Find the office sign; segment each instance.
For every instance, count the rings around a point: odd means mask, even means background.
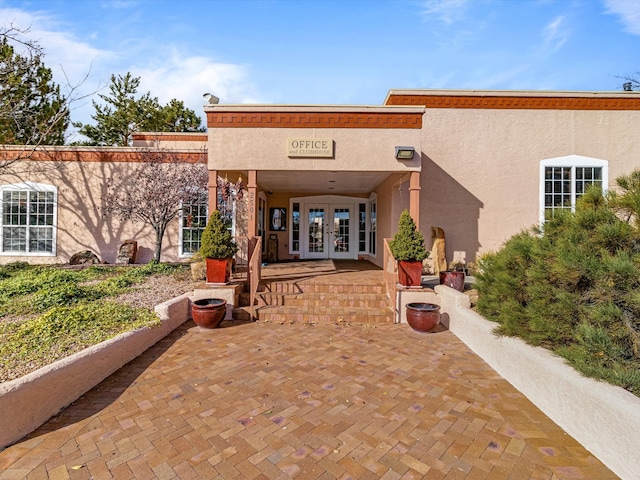
[[[332,139],[314,138],[295,138],[291,139],[288,139],[287,148],[287,155],[290,157],[301,157],[324,158],[332,158],[334,155],[334,143]]]

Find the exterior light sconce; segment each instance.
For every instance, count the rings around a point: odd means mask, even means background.
[[[219,98],[214,95],[213,95],[210,93],[206,93],[202,95],[204,96],[203,97],[208,104],[213,105],[218,104],[219,102]]]
[[[415,148],[412,146],[395,146],[395,158],[398,160],[408,160],[413,159]]]

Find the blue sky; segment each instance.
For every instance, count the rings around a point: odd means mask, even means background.
[[[618,76],[633,75],[640,70],[640,0],[248,0],[101,0],[0,0],[0,24],[31,28],[30,36],[39,41],[46,51],[45,63],[53,69],[57,83],[78,85],[73,120],[91,121],[91,100],[78,98],[104,88],[111,74],[123,74],[129,71],[142,78],[142,92],[149,91],[163,103],[177,97],[202,116],[202,93],[212,92],[225,103],[381,104],[390,88],[581,90],[620,90],[623,81]]]

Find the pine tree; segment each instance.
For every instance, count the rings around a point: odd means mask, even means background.
[[[90,140],[81,143],[87,145],[114,146],[131,146],[133,133],[140,131],[163,132],[182,132],[205,131],[200,125],[201,119],[194,111],[185,107],[183,102],[173,99],[165,106],[161,106],[157,98],[151,96],[150,91],[137,98],[138,89],[140,85],[140,77],[133,77],[129,71],[124,75],[112,75],[108,95],[98,95],[105,102],[104,106],[93,100],[95,114],[91,116],[96,123],[92,125],[79,122],[73,123],[80,133]]]
[[[19,38],[25,32],[11,28],[0,32],[0,144],[29,145],[62,145],[70,117],[66,98],[60,92],[60,87],[52,81],[52,71],[42,63],[43,55],[40,46],[33,42]],[[17,53],[9,40],[20,43],[25,51],[23,55]]]

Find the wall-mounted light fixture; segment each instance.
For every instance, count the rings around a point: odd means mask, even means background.
[[[395,149],[395,158],[399,160],[407,160],[412,159],[414,155],[415,149],[413,146],[396,146]]]
[[[204,96],[203,97],[207,103],[212,105],[220,103],[219,102],[219,98],[214,95],[213,95],[210,93],[206,93],[202,95]]]

